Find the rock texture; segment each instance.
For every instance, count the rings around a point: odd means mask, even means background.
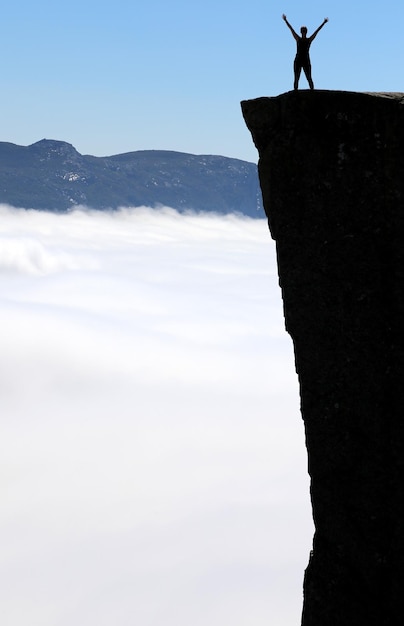
[[[238,212],[256,218],[264,217],[256,165],[244,161],[213,155],[195,155],[170,151],[140,151],[106,157],[97,157],[80,154],[72,145],[65,142],[45,139],[28,146],[20,146],[0,141],[0,202],[15,206],[52,211],[66,211],[80,204],[99,210],[143,205],[153,207],[164,205],[180,210],[213,211],[220,213]]]
[[[404,375],[403,326],[404,314],[404,94],[374,94],[321,91],[296,91],[273,98],[262,98],[241,103],[244,117],[259,153],[259,176],[270,230],[276,244],[286,326],[293,340],[307,444],[315,534],[304,582],[303,626],[398,626],[404,620]]]

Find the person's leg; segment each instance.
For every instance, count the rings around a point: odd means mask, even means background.
[[[311,66],[310,62],[307,63],[302,66],[306,77],[309,84],[310,89],[314,89],[314,85],[311,74]]]
[[[301,64],[295,59],[294,64],[294,89],[297,90],[300,76],[302,68]]]

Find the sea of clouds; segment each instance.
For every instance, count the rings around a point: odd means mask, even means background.
[[[299,623],[302,603],[302,581],[311,545],[312,531],[305,447],[291,339],[285,333],[274,246],[265,221],[233,216],[178,214],[175,210],[127,209],[114,212],[94,212],[83,208],[64,215],[1,206],[0,211],[0,379],[1,419],[0,575],[2,623],[12,626],[225,626],[288,626]]]

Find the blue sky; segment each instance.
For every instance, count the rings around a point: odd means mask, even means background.
[[[57,3],[46,0],[19,0],[2,6],[2,129],[0,140],[26,145],[43,138],[62,139],[71,143],[82,153],[105,155],[141,149],[170,149],[195,153],[213,153],[255,161],[256,153],[240,114],[239,102],[243,99],[276,95],[291,89],[295,44],[280,17],[284,11],[296,29],[305,23],[312,32],[327,15],[330,20],[312,47],[313,77],[317,88],[354,90],[397,91],[403,89],[404,55],[401,42],[404,6],[396,0],[372,4],[342,0],[338,3],[289,1],[283,2],[224,0],[193,2],[182,0],[117,0],[113,2],[86,0]]]

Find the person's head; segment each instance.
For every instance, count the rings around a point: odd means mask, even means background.
[[[307,28],[306,26],[302,26],[300,30],[301,33],[303,38],[305,38],[307,35]]]

